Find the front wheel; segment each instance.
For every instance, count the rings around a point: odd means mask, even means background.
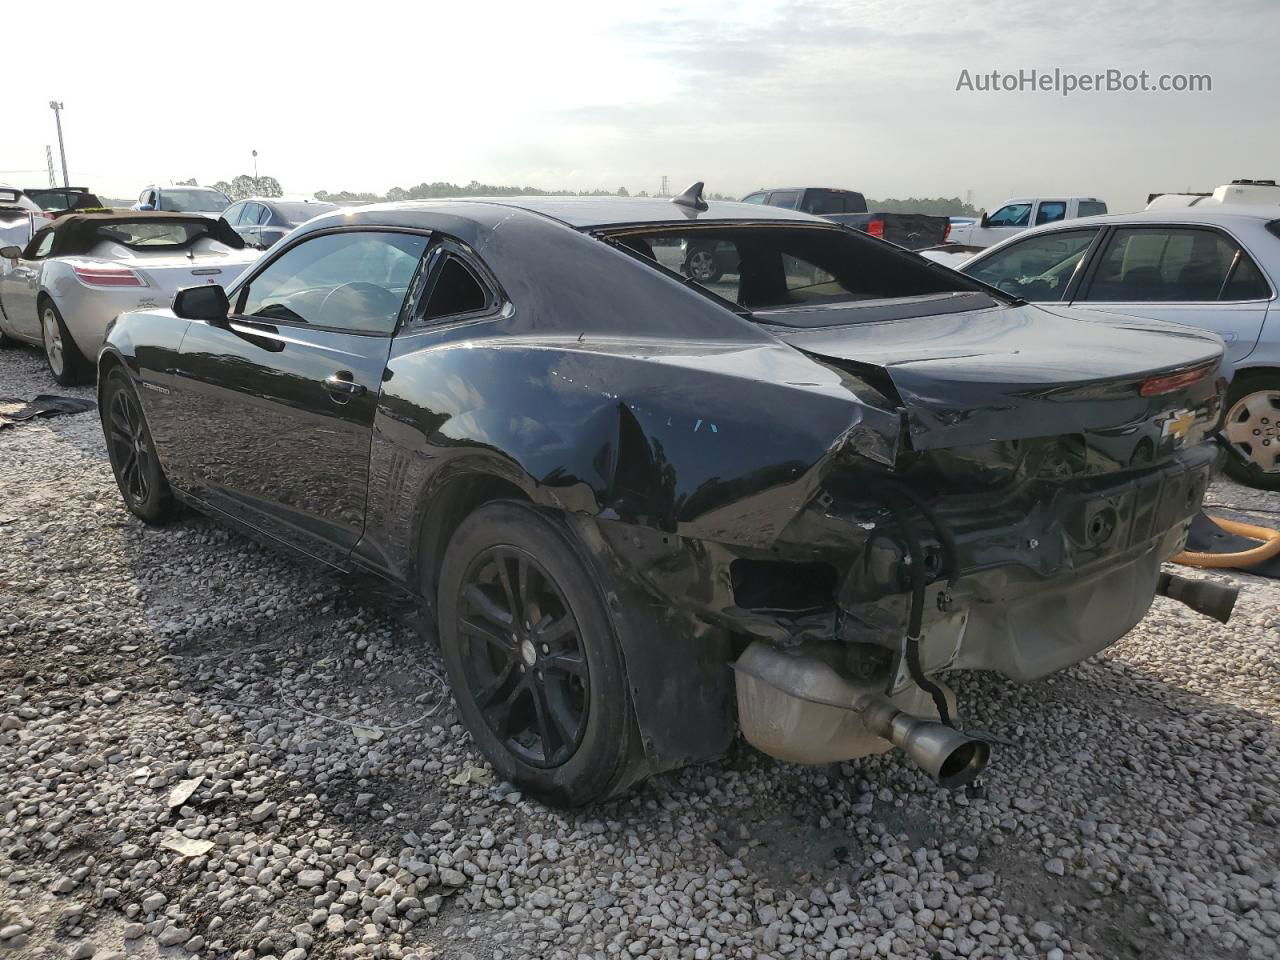
[[[635,743],[634,723],[621,652],[597,582],[567,529],[523,502],[503,501],[485,505],[465,519],[449,543],[438,583],[441,647],[458,708],[479,747],[501,776],[548,803],[564,806],[583,805],[607,798],[625,783]]]
[[[43,346],[49,371],[57,383],[64,386],[73,386],[89,382],[92,377],[92,367],[84,357],[70,334],[60,313],[51,300],[43,298],[39,305]]]
[[[103,394],[102,418],[110,464],[126,505],[130,511],[149,524],[159,525],[171,517],[174,509],[172,493],[161,468],[139,399],[124,368],[116,367],[108,375]]]
[[[1228,475],[1239,482],[1259,489],[1280,490],[1280,372],[1266,371],[1251,371],[1240,374],[1232,383],[1226,398],[1227,414],[1222,432],[1241,456],[1230,456],[1225,468]]]

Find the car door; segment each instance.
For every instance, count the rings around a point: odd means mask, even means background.
[[[16,335],[38,343],[41,337],[37,305],[42,273],[43,263],[51,251],[55,235],[51,228],[46,227],[35,234],[23,250],[23,254],[0,279],[0,303],[3,307],[8,325]]]
[[[261,204],[254,202],[247,202],[241,220],[239,231],[247,243],[258,248],[262,245],[261,236],[261,224],[267,212]]]
[[[1117,226],[1110,231],[1104,248],[1097,255],[1074,298],[1076,305],[1096,310],[1177,322],[1208,329],[1226,341],[1228,359],[1235,363],[1250,354],[1259,338],[1272,292],[1269,284],[1249,254],[1232,235],[1213,225],[1151,224]]]
[[[184,446],[176,459],[192,494],[233,517],[321,559],[341,566],[360,536],[364,522],[372,424],[391,339],[429,237],[420,232],[347,228],[309,234],[275,254],[230,289],[231,312],[224,322],[193,322],[182,344],[178,364]]]

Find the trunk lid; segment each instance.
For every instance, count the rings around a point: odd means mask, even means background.
[[[83,263],[104,262],[128,268],[141,277],[148,287],[164,295],[171,296],[181,288],[208,283],[229,286],[247,267],[259,258],[260,250],[235,250],[211,240],[201,240],[192,246],[189,252],[148,252],[135,250],[120,244],[103,244],[94,249],[92,257],[75,258]]]
[[[1217,372],[1223,356],[1222,340],[1202,330],[1174,324],[1067,309],[998,305],[984,294],[953,294],[895,302],[842,304],[810,310],[763,311],[756,316],[784,341],[819,361],[846,370],[896,394],[905,410],[910,444],[917,450],[1082,433],[1150,435],[1155,451],[1197,442],[1216,425],[1221,403]],[[1141,383],[1155,375],[1202,366],[1210,368],[1197,382],[1142,397]],[[964,304],[984,300],[993,307],[964,310]]]

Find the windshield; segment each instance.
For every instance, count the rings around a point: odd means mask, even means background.
[[[222,212],[231,202],[230,198],[218,191],[209,189],[166,189],[159,190],[159,209],[166,211],[191,212]]]
[[[320,202],[277,202],[271,204],[288,223],[297,224],[338,208],[335,204]]]
[[[747,312],[769,311],[772,321],[812,327],[850,322],[835,311],[813,310],[817,307],[983,290],[964,277],[854,231],[838,228],[777,226],[744,224],[709,227],[670,227],[613,233],[615,242]],[[779,321],[776,315],[795,310],[796,319]]]
[[[123,221],[102,224],[96,231],[97,238],[136,248],[156,248],[185,246],[203,237],[211,236],[212,221],[202,220],[181,220]]]

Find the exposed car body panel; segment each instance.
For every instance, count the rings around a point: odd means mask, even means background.
[[[234,514],[265,533],[333,563],[368,569],[433,603],[432,570],[449,537],[441,511],[487,483],[523,497],[571,527],[603,584],[619,633],[646,753],[655,770],[719,753],[732,735],[732,645],[747,637],[778,644],[873,648],[886,654],[884,684],[895,695],[912,687],[905,638],[911,613],[902,577],[912,528],[900,512],[923,501],[951,533],[919,523],[931,571],[920,649],[928,671],[964,664],[1028,680],[1076,661],[1117,639],[1147,611],[1160,563],[1179,548],[1219,454],[1202,441],[1221,416],[1220,343],[1210,334],[999,302],[979,292],[966,309],[882,322],[847,322],[811,329],[780,325],[797,313],[743,317],[691,285],[588,231],[607,225],[783,221],[848,234],[842,228],[794,212],[712,202],[704,214],[656,201],[527,200],[411,203],[336,212],[299,227],[269,259],[327,231],[378,227],[431,232],[469,251],[498,290],[496,308],[452,323],[402,319],[395,335],[364,346],[288,323],[179,321],[164,309],[127,314],[112,329],[102,363],[124,362],[149,389],[140,390],[167,474],[180,494],[207,508]],[[320,384],[338,366],[367,388],[367,401],[332,404]],[[1153,397],[1138,394],[1145,376],[1200,367],[1204,376]]]

